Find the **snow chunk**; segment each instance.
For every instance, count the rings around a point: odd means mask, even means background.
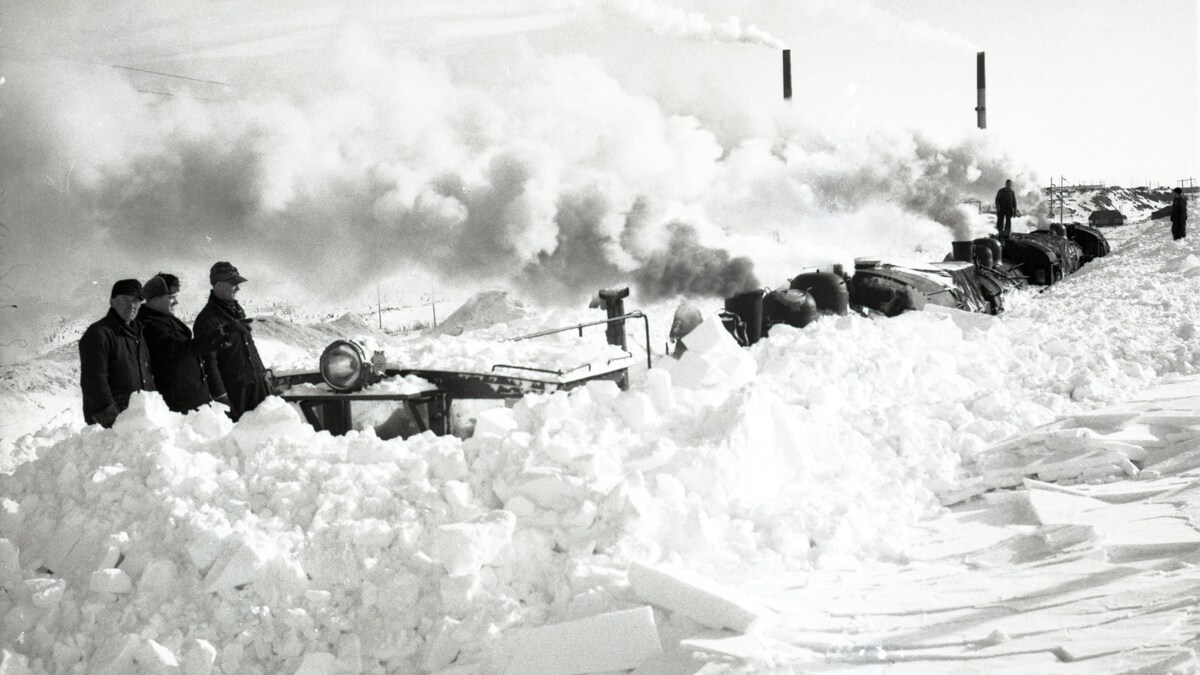
[[[209,675],[213,672],[217,654],[216,648],[209,642],[203,639],[195,639],[183,650],[182,671],[184,675]]]
[[[598,615],[582,619],[515,632],[506,638],[504,649],[509,655],[506,673],[510,675],[561,675],[630,670],[642,661],[663,653],[651,607],[643,607]]]
[[[637,596],[644,601],[684,615],[703,625],[715,628],[725,628],[744,633],[758,620],[771,616],[770,611],[738,596],[731,591],[715,583],[684,571],[663,567],[649,567],[635,562],[629,569],[629,582]]]
[[[179,668],[179,662],[174,653],[169,649],[152,639],[148,639],[139,649],[135,657],[139,665],[151,672],[158,672],[164,669],[175,669]]]
[[[444,566],[449,574],[466,574],[476,572],[484,565],[490,564],[501,550],[511,544],[517,516],[508,511],[496,510],[469,521],[439,526],[434,534],[431,555]]]
[[[335,655],[327,652],[310,652],[305,654],[300,666],[296,671],[295,675],[325,675],[337,672],[337,660]]]
[[[719,317],[713,314],[705,316],[703,321],[682,341],[686,349],[677,361],[665,359],[659,365],[668,370],[675,384],[682,387],[693,389],[717,386],[737,387],[751,380],[757,372],[757,364],[747,350],[742,349],[724,327]]]
[[[92,573],[90,580],[90,587],[92,591],[119,594],[126,594],[132,592],[133,584],[128,574],[120,569],[110,568],[98,570]]]

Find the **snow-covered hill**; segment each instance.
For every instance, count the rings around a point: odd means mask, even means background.
[[[1061,195],[1061,222],[1087,224],[1092,213],[1103,210],[1117,210],[1127,218],[1127,224],[1148,220],[1154,212],[1171,203],[1173,195],[1169,189],[1139,187],[1127,188],[1118,186],[1098,187],[1068,187],[1044,191],[1046,215],[1051,222],[1058,222],[1060,216],[1059,199]]]

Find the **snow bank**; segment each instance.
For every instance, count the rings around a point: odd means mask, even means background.
[[[728,334],[701,324],[682,358],[638,374],[630,391],[599,381],[572,392],[536,396],[480,412],[471,438],[420,436],[383,442],[369,430],[336,438],[303,425],[294,408],[273,397],[234,426],[215,406],[184,416],[168,412],[156,394],[137,395],[111,431],[61,422],[10,443],[27,461],[0,479],[0,640],[12,647],[0,660],[39,671],[241,673],[501,672],[532,636],[578,635],[589,618],[640,645],[649,626],[644,603],[657,601],[653,624],[670,635],[688,635],[697,604],[630,587],[629,569],[670,569],[731,585],[816,567],[854,567],[874,558],[904,560],[912,526],[970,481],[986,448],[1017,432],[1128,397],[1162,376],[1200,371],[1194,318],[1200,314],[1189,262],[1197,247],[1148,228],[1119,251],[1044,292],[1017,296],[1001,319],[947,312],[917,312],[886,320],[829,316],[802,330],[779,327],[749,351],[733,348]],[[400,358],[478,362],[561,362],[609,350],[598,336],[499,343],[482,332],[406,341]],[[561,325],[561,314],[539,319]]]

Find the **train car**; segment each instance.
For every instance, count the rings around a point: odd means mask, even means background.
[[[801,274],[791,280],[787,289],[758,289],[725,299],[724,324],[741,344],[750,345],[767,335],[771,327],[782,323],[802,328],[823,314],[855,311],[867,315],[890,317],[933,304],[971,312],[998,314],[1003,311],[1005,294],[1029,285],[1048,286],[1062,280],[1090,261],[1111,252],[1105,237],[1093,227],[1052,225],[1047,230],[953,242],[953,251],[942,261],[928,263],[868,257],[856,259],[853,277],[844,274],[840,266]]]

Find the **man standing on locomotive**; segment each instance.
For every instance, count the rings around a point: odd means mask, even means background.
[[[1012,180],[1005,180],[1005,186],[996,193],[995,203],[997,219],[997,228],[1000,237],[1005,238],[1011,234],[1011,221],[1017,210],[1016,196],[1012,188]]]
[[[223,330],[231,337],[205,356],[205,361],[216,363],[216,377],[210,377],[209,388],[214,397],[219,399],[221,393],[227,394],[230,406],[230,416],[235,422],[246,412],[253,409],[271,393],[264,367],[252,336],[249,319],[236,298],[241,285],[246,279],[239,274],[237,268],[228,262],[216,262],[210,270],[211,293],[208,302],[195,319],[193,330],[195,335],[206,336]]]

